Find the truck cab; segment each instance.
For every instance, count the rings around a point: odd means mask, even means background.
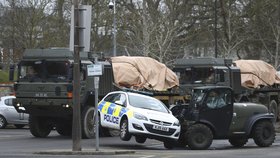
[[[241,84],[240,70],[232,65],[232,59],[214,58],[195,58],[193,59],[177,59],[174,63],[173,70],[179,78],[179,82],[181,87],[186,90],[190,93],[192,87],[209,86],[227,86],[232,87],[235,93],[241,93],[242,88],[240,82]]]
[[[46,137],[54,127],[60,135],[71,135],[72,128],[73,104],[73,74],[74,60],[73,53],[67,49],[27,49],[24,53],[23,57],[17,65],[18,78],[14,86],[16,98],[13,102],[13,104],[17,111],[30,114],[29,119],[31,133],[36,137]],[[82,126],[82,133],[84,138],[90,138],[94,137],[94,125],[88,123],[93,120],[94,106],[94,76],[87,76],[87,66],[94,63],[91,59],[88,52],[80,52],[80,91]],[[99,90],[100,99],[113,89],[112,84],[113,78],[111,65],[107,62],[100,63],[104,65],[104,74],[100,80],[100,92]]]

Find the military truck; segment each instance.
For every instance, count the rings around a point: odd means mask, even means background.
[[[47,137],[53,128],[60,134],[67,136],[71,135],[72,128],[73,106],[73,93],[73,65],[74,60],[73,53],[67,49],[27,49],[24,53],[22,58],[18,64],[18,78],[14,85],[15,94],[16,98],[13,103],[14,107],[20,112],[29,113],[29,125],[31,134],[36,137]],[[82,134],[83,138],[90,138],[94,137],[94,130],[93,119],[95,98],[94,95],[94,76],[87,76],[87,65],[94,63],[89,53],[85,52],[80,52],[80,90],[82,130]],[[99,97],[100,99],[113,89],[113,78],[111,65],[107,62],[101,62],[104,66],[104,72],[100,79]],[[11,69],[11,74],[14,72]]]
[[[261,147],[268,147],[275,141],[275,130],[273,124],[274,115],[268,111],[267,107],[263,105],[254,103],[234,103],[234,92],[230,87],[218,86],[204,86],[202,87],[195,87],[192,92],[192,98],[188,106],[178,105],[171,109],[172,113],[180,120],[181,126],[181,133],[178,142],[180,146],[187,146],[191,149],[200,150],[209,148],[212,143],[213,139],[228,139],[231,145],[235,147],[241,147],[245,145],[249,138],[253,138],[254,142]]]
[[[192,59],[179,59],[175,61],[173,66],[173,70],[179,77],[179,81],[181,89],[185,90],[186,96],[189,96],[190,92],[193,87],[206,86],[216,85],[217,86],[228,86],[232,88],[234,92],[234,98],[236,102],[249,102],[260,103],[266,105],[270,111],[276,115],[275,119],[279,118],[280,106],[280,84],[267,85],[263,85],[257,88],[247,88],[241,85],[241,73],[240,68],[234,65],[232,59],[216,58],[194,58]],[[255,74],[251,73],[261,80],[263,80]],[[187,97],[189,102],[190,97]],[[274,73],[270,75],[275,75]]]

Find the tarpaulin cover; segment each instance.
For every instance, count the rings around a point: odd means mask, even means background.
[[[234,62],[238,68],[239,66],[241,73],[241,82],[242,86],[249,88],[257,88],[262,85],[266,86],[268,85],[272,85],[276,83],[280,83],[279,77],[278,77],[276,73],[276,69],[271,65],[261,60],[238,60]]]
[[[117,57],[111,57],[112,64],[113,68],[114,79],[116,84],[123,87],[139,89],[144,88],[151,90],[164,91],[168,89],[179,85],[178,79],[175,73],[163,64],[154,59],[149,57],[127,56],[119,56]]]

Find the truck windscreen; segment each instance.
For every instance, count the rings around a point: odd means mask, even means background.
[[[57,81],[55,82],[69,80],[71,77],[69,62],[67,61],[22,61],[19,65],[19,81],[30,81],[34,82],[39,81]]]
[[[180,84],[195,84],[210,83],[214,83],[215,80],[214,71],[211,67],[195,67],[197,68],[192,67],[191,68],[187,68],[182,71],[177,70],[176,73],[178,76],[179,74],[179,80]]]

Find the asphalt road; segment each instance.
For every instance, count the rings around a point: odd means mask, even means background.
[[[234,148],[225,140],[216,140],[208,150],[202,150],[198,151],[185,148],[176,148],[172,150],[167,150],[163,147],[163,143],[158,141],[149,139],[143,144],[139,144],[135,142],[134,138],[127,142],[122,141],[117,137],[101,137],[99,151],[104,152],[106,155],[65,155],[57,154],[58,151],[64,151],[71,153],[73,144],[72,139],[68,137],[63,137],[59,135],[54,130],[48,138],[35,138],[30,134],[29,129],[0,129],[0,158],[31,158],[35,157],[46,158],[54,157],[65,158],[77,157],[85,158],[89,157],[100,158],[114,157],[119,158],[158,158],[156,157],[165,158],[180,158],[184,157],[191,158],[218,158],[216,157],[225,158],[265,158],[279,158],[280,154],[280,135],[278,134],[275,142],[271,147],[265,148],[257,147],[251,139],[244,148]],[[80,153],[84,154],[88,151],[95,153],[96,149],[95,143],[95,139],[82,139],[81,142],[82,152]],[[118,154],[110,154],[113,150],[118,152],[123,151],[127,152],[128,151],[134,153]],[[48,154],[39,154],[37,153],[47,152]],[[55,153],[55,155],[48,155],[50,153]]]

